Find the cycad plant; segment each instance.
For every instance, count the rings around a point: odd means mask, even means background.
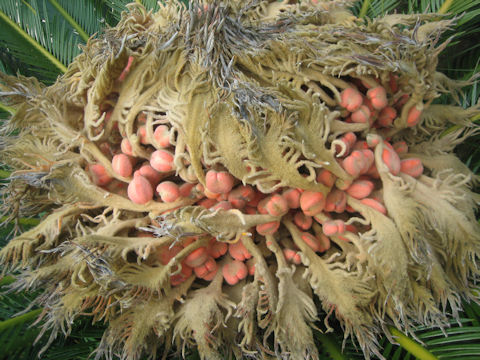
[[[476,40],[480,22],[480,6],[477,1],[223,1],[193,2],[189,8],[168,1],[166,7],[151,0],[139,0],[127,10],[126,0],[5,0],[0,3],[1,72],[19,77],[0,76],[0,107],[4,118],[2,152],[4,188],[4,226],[0,257],[4,273],[14,272],[1,280],[3,293],[0,311],[0,358],[32,359],[40,350],[44,358],[85,359],[95,350],[98,357],[144,358],[177,357],[227,358],[233,356],[350,359],[374,356],[390,359],[474,359],[480,357],[478,290],[479,227],[475,220],[477,171],[480,166],[475,121],[479,120],[477,82],[480,49]],[[153,199],[152,183],[159,195]]]

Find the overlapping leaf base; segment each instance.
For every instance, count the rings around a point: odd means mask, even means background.
[[[142,353],[155,358],[158,347],[174,345],[179,351],[195,345],[204,359],[221,359],[228,353],[256,357],[317,358],[311,327],[328,325],[329,316],[338,318],[346,335],[355,337],[367,358],[378,353],[375,338],[391,324],[406,332],[415,324],[443,325],[448,311],[456,315],[461,299],[476,300],[471,288],[479,276],[480,230],[475,218],[478,195],[470,189],[478,180],[452,153],[454,147],[477,130],[468,120],[480,110],[432,103],[441,93],[451,93],[455,99],[460,86],[436,71],[437,57],[444,45],[437,43],[440,32],[450,24],[432,15],[393,15],[365,22],[351,16],[342,1],[233,1],[194,3],[188,10],[171,1],[155,15],[134,4],[115,29],[109,29],[100,39],[91,39],[82,53],[52,87],[44,88],[32,79],[2,77],[2,89],[17,112],[5,126],[0,159],[15,170],[4,193],[6,214],[11,217],[43,215],[40,225],[15,237],[0,253],[5,270],[21,269],[17,289],[46,289],[36,302],[44,308],[45,329],[67,333],[74,318],[86,314],[109,325],[98,351],[98,358],[117,354],[123,359],[139,359]],[[460,129],[441,136],[454,123]],[[317,309],[313,299],[318,298],[322,309]]]

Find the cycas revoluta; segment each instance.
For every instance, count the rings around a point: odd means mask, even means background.
[[[179,349],[195,344],[204,358],[219,358],[226,353],[263,357],[273,353],[293,358],[318,357],[311,329],[319,319],[330,331],[329,318],[337,318],[346,336],[353,335],[367,357],[380,354],[377,340],[381,332],[391,336],[390,324],[409,333],[416,324],[441,327],[447,325],[446,307],[457,317],[461,299],[477,300],[473,285],[478,278],[479,230],[474,213],[479,196],[470,189],[479,179],[452,153],[454,147],[478,131],[470,120],[479,114],[478,108],[434,103],[442,93],[458,98],[458,90],[470,82],[453,81],[436,71],[438,55],[446,45],[437,39],[453,23],[433,15],[391,15],[364,22],[353,16],[340,1],[292,3],[227,1],[192,3],[188,9],[171,1],[152,14],[139,5],[131,5],[116,27],[91,40],[56,83],[46,88],[33,79],[2,76],[5,104],[15,112],[4,127],[2,161],[14,170],[4,194],[8,220],[47,213],[38,226],[13,238],[0,252],[5,271],[21,270],[14,289],[44,288],[35,301],[43,307],[44,330],[69,332],[72,321],[83,313],[109,323],[97,352],[99,357],[117,354],[122,358],[155,357],[158,344]],[[319,299],[322,313],[313,300]]]

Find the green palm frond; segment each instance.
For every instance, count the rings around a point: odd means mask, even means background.
[[[47,9],[46,0],[43,0],[42,7],[38,6],[37,0],[24,1],[12,0],[5,0],[0,3],[0,12],[1,26],[4,31],[0,32],[0,40],[2,44],[2,51],[17,58],[20,62],[32,68],[34,72],[38,73],[45,79],[52,80],[60,73],[66,71],[66,67],[80,51],[78,47],[80,40],[79,36],[75,34],[65,19],[61,20],[57,17],[53,17]]]
[[[432,360],[436,359],[449,360],[472,360],[480,358],[480,343],[477,342],[480,337],[480,328],[478,325],[478,320],[480,313],[476,313],[474,319],[470,318],[460,318],[458,322],[455,320],[450,321],[450,328],[442,329],[434,329],[420,326],[415,329],[415,335],[419,342],[398,332],[398,330],[392,329],[392,333],[397,339],[401,346],[390,343],[385,337],[380,342],[383,349],[382,355],[385,359],[392,360],[407,360],[411,359]],[[345,349],[344,353],[347,358],[353,360],[359,360],[364,358],[362,352],[358,349],[354,347],[352,343],[348,342]]]
[[[122,11],[126,11],[126,5],[135,1],[136,0],[101,0],[100,2],[104,5],[105,9],[105,13],[107,21],[110,25],[115,25],[120,19]]]
[[[23,320],[13,326],[7,327],[9,328],[0,333],[0,359],[31,359],[35,357],[35,351],[33,343],[39,332],[39,329],[35,328],[29,328],[28,326],[32,319],[28,315],[23,322]],[[14,318],[11,320],[15,320],[18,318]]]
[[[431,330],[431,328],[419,327],[416,330],[417,337],[424,343],[426,348],[430,350],[438,359],[450,360],[463,359],[476,359],[480,358],[480,344],[477,339],[480,339],[480,327],[473,325],[471,319],[467,318],[461,318],[458,323],[453,320],[450,323],[451,327],[443,331],[438,329]],[[407,356],[404,350],[397,349],[394,353],[398,352],[402,354],[401,359],[406,359]],[[385,352],[386,358],[393,358],[392,353]]]
[[[318,348],[320,349],[319,354],[323,355],[322,359],[335,360],[350,360],[350,357],[344,352],[342,352],[341,346],[341,342],[337,337],[332,334],[328,334],[320,333],[319,331],[315,331],[315,337],[319,344]]]
[[[422,0],[418,1],[414,0],[408,0],[408,11],[410,12],[414,12],[420,10],[424,11],[425,12],[439,12],[439,11],[445,3],[446,5],[444,6],[449,6],[449,4],[453,1],[447,0],[449,1],[441,0]]]
[[[29,324],[39,315],[42,309],[36,309],[24,314],[19,314],[26,306],[32,302],[36,294],[18,293],[0,294],[0,360],[11,358],[20,359],[26,354],[35,356],[33,351],[32,353],[33,343],[40,330],[37,328],[28,328]],[[0,282],[0,292],[5,292],[8,285],[15,280],[11,277],[5,277]]]
[[[0,102],[0,119],[5,119],[9,114],[13,114],[14,110],[10,107]],[[9,73],[6,66],[5,65],[1,59],[0,62],[0,72],[7,73]]]
[[[365,0],[356,2],[352,8],[353,13],[362,17],[374,18],[388,13],[391,13],[400,8],[403,2],[400,0]]]
[[[14,114],[14,109],[4,104],[0,103],[0,111],[1,113],[5,113],[6,115],[10,114]],[[0,116],[0,120],[1,119],[5,117]]]
[[[89,35],[85,31],[70,14],[66,9],[61,3],[61,1],[53,0],[48,0],[52,5],[65,19],[77,32],[84,42],[88,41]],[[92,19],[89,16],[94,8],[87,6],[81,3],[79,7],[79,2],[69,2],[68,4],[77,4],[77,7],[73,9],[73,14],[78,20],[79,18],[83,19],[90,24]],[[86,9],[87,11],[85,16],[82,16],[82,9]],[[90,2],[86,3],[90,5]]]
[[[42,310],[37,309],[18,316],[13,316],[8,320],[0,321],[0,360],[8,360],[12,359],[21,360],[31,360],[37,358],[38,354],[47,343],[48,333],[37,342],[35,340],[41,332],[39,326],[31,327],[32,323]],[[48,352],[43,355],[41,359],[56,360],[84,360],[93,352],[98,345],[102,334],[105,329],[101,325],[92,326],[87,319],[80,319],[74,324],[71,336],[67,338],[61,336],[53,342],[50,347]],[[23,304],[31,298],[22,299],[17,296],[10,295],[1,299],[3,304],[13,305],[17,302]],[[0,313],[0,318],[4,315]]]
[[[146,8],[151,9],[154,11],[156,11],[160,8],[159,7],[158,1],[154,0],[142,0],[140,1]]]

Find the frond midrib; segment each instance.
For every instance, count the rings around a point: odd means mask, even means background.
[[[61,72],[65,73],[68,68],[64,65],[53,55],[34,39],[28,34],[17,24],[12,20],[0,9],[0,19],[4,21],[11,29],[26,41],[38,52],[52,64],[56,68]]]

